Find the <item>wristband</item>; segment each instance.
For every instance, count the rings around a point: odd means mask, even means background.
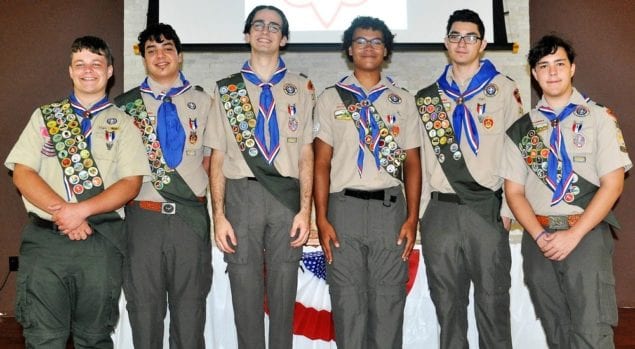
[[[548,235],[549,233],[545,230],[542,231],[542,232],[538,234],[534,240],[536,241],[534,242],[538,242],[540,238],[544,235]]]

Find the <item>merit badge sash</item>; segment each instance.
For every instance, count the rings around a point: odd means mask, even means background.
[[[64,180],[68,198],[74,194],[78,202],[86,200],[99,194],[104,190],[103,180],[91,153],[85,136],[82,132],[80,123],[71,106],[69,98],[61,101],[41,106],[40,109],[59,162],[64,172]],[[125,246],[123,232],[123,221],[117,213],[113,211],[88,217],[88,221],[93,229],[103,235],[123,253],[125,253]],[[107,130],[105,136],[107,140],[107,145],[112,146],[109,142],[110,137],[114,142],[115,130]]]
[[[392,127],[388,127],[373,104],[368,100],[358,101],[354,94],[338,85],[334,85],[341,99],[344,103],[353,120],[358,132],[365,132],[366,136],[364,142],[368,150],[379,158],[379,164],[388,174],[402,181],[402,166],[406,157],[406,152],[400,148],[396,141],[396,136],[398,132],[398,128]],[[379,128],[379,138],[374,140],[370,133],[365,127],[360,120],[361,116],[360,111],[362,107],[367,107]]]
[[[454,131],[442,103],[438,85],[435,83],[417,92],[415,101],[428,138],[431,143],[439,163],[451,186],[459,197],[471,208],[489,222],[498,222],[500,218],[500,209],[502,202],[502,190],[493,191],[486,187],[480,185],[472,176],[465,162],[459,144],[455,142]]]
[[[41,106],[40,109],[48,132],[59,162],[63,170],[68,199],[75,195],[78,201],[86,200],[100,193],[104,190],[102,178],[90,151],[86,138],[82,131],[78,118],[71,107],[69,99],[64,100],[50,104]]]
[[[546,146],[532,122],[529,112],[516,121],[507,131],[507,134],[510,138],[518,147],[527,165],[536,176],[552,191],[552,187],[547,182],[549,146]],[[566,193],[563,200],[568,203],[585,209],[599,188],[581,176],[573,172],[573,180]],[[619,224],[613,212],[611,210],[603,220],[614,227],[619,228]]]
[[[248,166],[260,183],[282,203],[294,212],[298,212],[300,208],[299,180],[295,178],[282,176],[273,165],[268,164],[265,158],[258,149],[254,135],[256,124],[256,116],[241,73],[237,73],[217,82],[222,105],[226,113],[226,117],[239,148]]]
[[[134,123],[141,132],[152,174],[152,182],[154,187],[160,195],[168,201],[178,203],[176,214],[180,216],[206,240],[210,238],[209,233],[210,221],[207,209],[206,202],[201,202],[175,168],[171,169],[164,161],[159,141],[156,134],[156,118],[148,115],[139,87],[137,87],[115,98],[115,104],[124,112],[134,118]]]

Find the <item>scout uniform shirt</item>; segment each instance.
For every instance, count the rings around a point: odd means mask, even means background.
[[[467,143],[467,135],[463,132],[460,147],[462,155],[473,178],[481,185],[495,191],[502,187],[503,181],[498,172],[501,163],[505,132],[509,126],[513,124],[522,113],[522,108],[518,90],[515,83],[504,75],[498,74],[483,90],[465,103],[467,107],[471,112],[477,127],[480,143],[477,157]],[[446,193],[455,193],[451,186],[435,154],[435,150],[429,138],[424,124],[420,123],[424,138],[422,168],[424,188],[424,192],[436,191]],[[455,101],[440,91],[441,101],[448,116],[447,120],[451,123],[454,110],[457,106]],[[452,70],[448,68],[447,79],[450,84],[453,80]],[[462,91],[469,85],[470,80],[460,87]],[[451,158],[444,161],[452,161]]]
[[[401,181],[381,168],[378,171],[373,154],[369,151],[367,146],[364,147],[364,158],[363,169],[361,177],[358,171],[357,162],[359,147],[359,139],[358,130],[351,115],[334,86],[325,90],[319,98],[315,109],[316,125],[316,131],[315,138],[319,138],[333,148],[333,156],[331,162],[330,193],[339,192],[347,188],[352,189],[369,191],[383,189],[401,185]],[[374,87],[384,85],[388,87],[373,104],[379,114],[388,127],[392,127],[393,133],[396,133],[395,141],[403,151],[421,146],[421,137],[418,125],[418,115],[413,96],[403,89],[396,87],[385,76]],[[342,82],[347,85],[353,84],[361,86],[354,75],[350,75]]]
[[[176,107],[180,121],[185,132],[185,142],[182,159],[176,170],[184,180],[195,195],[199,197],[205,197],[208,183],[208,176],[202,163],[204,154],[204,146],[210,146],[210,134],[207,130],[208,119],[210,114],[211,102],[211,97],[199,88],[193,86],[189,90],[180,95],[172,97],[172,102]],[[153,186],[152,182],[144,183],[139,194],[134,200],[145,201],[164,202],[166,201]],[[157,112],[162,102],[153,98],[148,93],[141,93],[146,110],[156,129]],[[153,93],[157,96],[164,88],[148,76],[148,84]],[[166,89],[182,86],[182,79],[177,79],[174,84]],[[145,162],[148,166],[147,157]]]
[[[285,77],[278,83],[270,88],[275,101],[279,133],[280,150],[272,163],[281,176],[299,178],[299,159],[302,146],[312,142],[311,131],[313,126],[312,113],[314,98],[314,89],[310,80],[303,76],[287,71]],[[211,148],[225,153],[222,172],[227,179],[237,179],[255,176],[246,162],[232,131],[217,85],[213,95],[213,115],[210,122],[210,132],[213,133],[210,145]],[[261,88],[243,78],[251,105],[255,114],[257,115]],[[257,156],[263,156],[259,151]]]
[[[608,109],[586,100],[575,88],[569,102],[578,105],[571,115],[561,122],[560,127],[568,154],[571,160],[574,172],[596,186],[600,186],[600,178],[604,175],[622,167],[627,171],[632,167],[621,132],[616,119]],[[502,170],[504,178],[525,186],[525,195],[537,215],[566,215],[581,214],[584,210],[580,207],[569,204],[563,200],[551,207],[551,201],[553,193],[546,185],[529,167],[521,154],[519,147],[514,141],[507,137],[505,144],[504,160]],[[552,129],[549,120],[537,109],[542,106],[549,106],[543,97],[538,103],[537,107],[531,110],[530,115],[533,125],[544,144],[548,148]],[[569,190],[576,190],[575,178]],[[545,175],[547,159],[543,161],[545,168]],[[556,109],[556,114],[562,111]]]
[[[129,117],[114,106],[112,106],[95,115],[92,120],[91,153],[103,181],[104,188],[107,188],[122,178],[132,176],[144,176],[144,180],[149,180],[150,172],[147,162],[143,145],[137,129]],[[16,163],[27,166],[36,171],[39,175],[57,194],[68,202],[77,203],[75,195],[68,196],[64,183],[64,174],[51,140],[41,112],[38,107],[33,113],[27,125],[5,161],[5,166],[13,171]],[[27,212],[33,212],[43,219],[52,220],[51,215],[37,207],[23,197],[24,202]],[[122,207],[116,211],[123,218],[124,214]]]

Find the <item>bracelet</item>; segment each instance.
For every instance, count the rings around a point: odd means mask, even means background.
[[[549,233],[545,230],[542,231],[542,232],[538,234],[536,238],[534,239],[536,243],[537,242],[538,242],[540,238],[544,235],[548,235]]]

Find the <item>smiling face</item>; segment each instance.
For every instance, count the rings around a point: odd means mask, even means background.
[[[264,9],[259,11],[254,15],[249,33],[245,34],[245,40],[251,47],[252,52],[256,53],[271,54],[279,54],[280,48],[285,46],[287,42],[287,37],[283,37],[281,28],[283,23],[282,19],[276,11],[268,9]]]
[[[352,44],[348,49],[349,56],[352,57],[353,63],[355,70],[372,71],[380,70],[385,58],[387,54],[387,51],[383,43],[384,38],[382,32],[375,30],[362,28],[358,28],[354,30]]]
[[[109,79],[113,73],[113,66],[108,64],[106,57],[92,52],[86,48],[71,54],[71,63],[69,67],[69,73],[70,77],[73,82],[75,96],[81,100],[87,102],[103,97],[106,92],[106,87]]]
[[[162,42],[158,42],[151,40],[145,41],[145,51],[144,64],[149,77],[163,86],[168,86],[174,82],[178,77],[183,58],[182,54],[178,52],[173,40],[167,40],[161,35]]]
[[[446,37],[444,41],[450,59],[453,65],[461,65],[468,66],[478,64],[481,55],[488,43],[483,38],[480,38],[478,26],[475,23],[458,21],[453,23],[447,35],[456,34],[461,36],[476,35],[481,39],[472,44],[467,43],[465,39],[461,38],[458,43],[453,43]]]
[[[532,70],[532,74],[540,86],[543,92],[543,96],[548,100],[567,100],[572,92],[572,79],[575,73],[575,65],[570,62],[566,52],[562,47],[558,47],[558,49],[552,54],[547,55],[539,59],[535,66]]]

